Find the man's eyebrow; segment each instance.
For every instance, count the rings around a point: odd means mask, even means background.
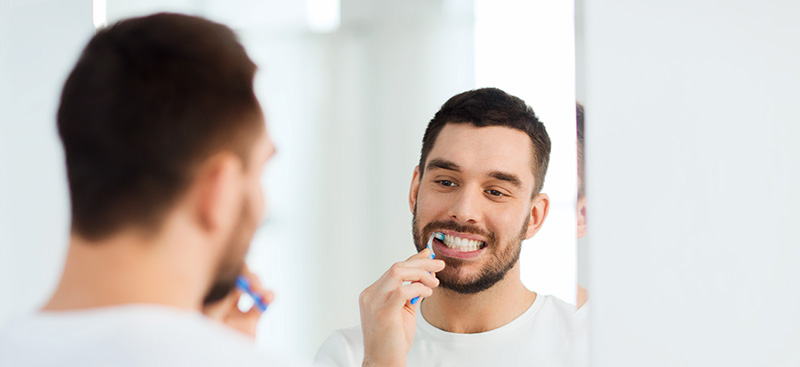
[[[492,171],[487,175],[496,179],[508,182],[517,187],[522,187],[522,182],[519,177],[513,174],[499,171]]]
[[[428,170],[436,168],[454,171],[459,173],[461,170],[459,165],[453,162],[441,159],[433,159],[426,165],[425,169]]]

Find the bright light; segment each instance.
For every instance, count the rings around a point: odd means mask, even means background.
[[[98,29],[105,27],[107,22],[107,4],[106,0],[93,0],[92,5],[93,3],[93,23],[95,28]]]
[[[575,213],[576,181],[574,42],[573,1],[527,0],[475,0],[475,78],[477,87],[497,87],[526,101],[544,123],[553,143],[548,170],[543,191],[550,196],[550,212],[541,230],[531,239],[524,242],[521,257],[521,275],[523,283],[530,289],[545,294],[552,294],[571,303],[575,303],[576,275],[576,224]]]
[[[338,29],[340,24],[340,0],[307,0],[307,21],[309,29],[313,32],[320,33],[327,33],[332,32]]]

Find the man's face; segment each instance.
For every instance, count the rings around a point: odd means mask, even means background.
[[[213,303],[223,298],[234,288],[236,279],[241,274],[245,258],[252,239],[264,215],[265,209],[264,198],[260,178],[266,164],[276,150],[264,128],[261,134],[255,143],[250,153],[249,163],[244,173],[243,182],[245,195],[242,199],[241,208],[238,219],[225,244],[225,250],[219,264],[212,286],[204,300],[204,304]]]
[[[437,274],[442,287],[462,293],[475,293],[487,289],[503,278],[518,262],[522,240],[533,236],[546,215],[546,204],[543,215],[532,215],[532,209],[539,198],[532,200],[532,191],[535,183],[532,168],[532,146],[530,138],[522,131],[501,126],[478,127],[465,123],[447,123],[440,132],[427,158],[424,174],[420,177],[418,168],[415,172],[410,198],[414,213],[413,228],[415,243],[419,251],[425,248],[428,237],[434,230],[445,234],[445,241],[434,240],[433,248],[436,258],[446,261],[446,268]]]

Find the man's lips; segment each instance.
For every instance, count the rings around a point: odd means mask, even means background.
[[[433,248],[437,258],[447,258],[445,257],[464,259],[470,259],[475,258],[481,255],[486,249],[485,245],[477,250],[471,251],[462,251],[458,249],[451,248],[447,246],[438,239],[434,241]]]
[[[484,237],[477,235],[468,233],[458,232],[446,230],[439,230],[438,232],[445,234],[446,236],[448,235],[465,239],[474,240],[472,241],[486,242],[486,239]]]
[[[450,231],[439,231],[445,235],[443,240],[436,239],[434,248],[435,252],[440,256],[459,258],[465,259],[479,256],[486,247],[486,243],[483,237],[477,235]]]

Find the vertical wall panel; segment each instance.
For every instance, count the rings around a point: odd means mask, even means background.
[[[800,101],[800,22],[800,4],[794,1],[713,1],[707,0],[652,2],[603,0],[583,2],[586,108],[589,215],[590,284],[592,315],[592,350],[595,366],[799,366],[800,358],[800,249],[796,228],[800,203],[800,149],[798,144]]]

